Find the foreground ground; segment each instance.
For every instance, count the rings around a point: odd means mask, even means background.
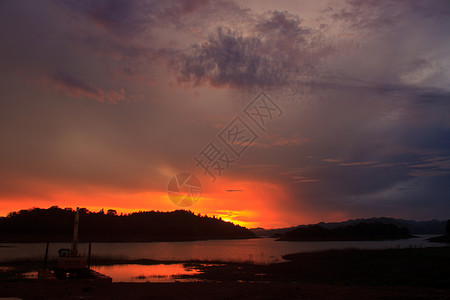
[[[45,282],[34,280],[3,280],[0,284],[0,297],[16,297],[22,299],[232,299],[411,299],[450,299],[450,248],[425,248],[370,250],[359,250],[353,249],[294,254],[286,256],[287,262],[269,265],[257,265],[246,263],[205,264],[198,262],[186,262],[189,266],[201,269],[204,273],[191,276],[196,282],[150,283],[105,283],[89,281],[63,281]],[[114,263],[132,263],[130,260]]]
[[[224,281],[231,280],[284,282],[296,282],[353,286],[397,286],[447,288],[450,292],[450,247],[438,247],[436,248],[416,248],[400,249],[366,250],[350,249],[294,254],[283,256],[290,261],[268,265],[240,264],[207,265],[198,267],[204,272],[194,277],[212,280]]]
[[[84,282],[65,282],[49,283],[27,282],[11,282],[0,284],[0,297],[17,297],[23,299],[123,299],[242,299],[450,299],[450,291],[432,288],[402,287],[383,287],[351,286],[296,283],[285,283],[277,282],[271,283],[257,282],[253,283],[245,282],[221,282],[161,283],[117,283],[107,284]]]

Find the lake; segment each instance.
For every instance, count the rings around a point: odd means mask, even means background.
[[[381,241],[336,241],[328,242],[324,241],[306,242],[280,241],[270,238],[227,240],[215,240],[180,242],[157,242],[135,243],[92,243],[92,255],[99,256],[116,257],[128,259],[149,259],[169,261],[206,260],[237,261],[236,262],[250,261],[263,264],[282,261],[282,256],[290,253],[307,252],[331,249],[356,248],[365,249],[403,248],[414,247],[433,247],[442,246],[446,244],[431,243],[426,240],[431,235],[423,235],[415,238],[401,240]],[[44,258],[46,243],[0,243],[0,261],[25,258]],[[50,243],[49,252],[50,258],[57,258],[57,251],[61,248],[71,248],[71,243]],[[88,243],[79,243],[79,254],[88,254]]]
[[[245,262],[250,261],[255,263],[264,264],[283,261],[282,256],[291,253],[318,251],[332,249],[354,248],[367,249],[404,248],[415,247],[434,247],[445,246],[447,244],[431,243],[426,240],[430,235],[425,235],[414,238],[402,240],[380,241],[337,241],[327,242],[323,241],[313,242],[277,241],[271,238],[229,240],[214,240],[183,242],[158,242],[136,243],[92,243],[92,255],[126,259],[149,259],[167,261],[185,261],[192,260]],[[112,277],[114,281],[138,282],[149,281],[169,281],[172,275],[192,274],[193,270],[186,269],[182,264],[166,264],[145,266],[141,265],[128,265],[102,266],[93,266],[93,269]],[[28,258],[43,259],[45,252],[46,243],[17,243],[9,244],[3,242],[0,246],[0,261]],[[50,258],[57,258],[57,251],[61,248],[70,248],[70,243],[50,243],[49,252]],[[80,243],[79,252],[87,256],[88,250],[88,243]]]

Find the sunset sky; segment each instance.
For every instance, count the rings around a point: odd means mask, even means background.
[[[307,1],[279,0],[107,1],[56,0],[52,1],[1,0],[0,5],[0,104],[0,216],[30,207],[85,207],[91,210],[114,209],[124,213],[141,210],[178,210],[167,195],[168,182],[179,172],[194,173],[201,182],[203,194],[196,204],[187,208],[196,213],[215,215],[245,226],[271,228],[363,217],[384,216],[421,220],[450,219],[450,1],[392,0]],[[195,161],[211,142],[220,150],[223,166],[225,158],[231,161],[221,173],[211,165],[215,180]],[[240,147],[237,155],[223,139],[237,121],[250,135],[234,140],[231,145]],[[266,117],[258,119],[252,110],[260,95],[272,110],[259,107]],[[265,122],[261,127],[250,116]]]

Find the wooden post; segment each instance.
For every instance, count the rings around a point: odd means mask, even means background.
[[[49,241],[47,241],[46,246],[45,256],[44,263],[44,271],[45,271],[47,267],[48,255],[49,245]]]
[[[89,241],[88,254],[88,269],[90,269],[91,263],[91,241]]]
[[[75,218],[74,227],[73,239],[71,255],[73,257],[77,257],[78,255],[78,235],[79,217],[79,208],[77,207]]]

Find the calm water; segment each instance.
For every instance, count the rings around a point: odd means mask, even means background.
[[[279,241],[269,238],[242,240],[215,240],[187,242],[121,243],[92,243],[92,255],[99,256],[110,256],[114,258],[167,260],[183,261],[188,260],[210,260],[233,261],[252,261],[256,263],[268,263],[282,261],[281,256],[292,253],[318,251],[322,250],[350,248],[373,249],[418,247],[430,247],[445,246],[445,244],[431,243],[425,240],[432,236],[419,236],[421,237],[404,240],[384,241],[327,242],[299,242]],[[0,261],[24,258],[42,258],[45,253],[45,243],[24,243],[8,244],[2,243],[0,247]],[[60,248],[70,248],[70,243],[50,243],[49,256],[55,258]],[[88,243],[81,243],[79,247],[81,253],[87,255]]]
[[[297,242],[279,241],[269,238],[242,240],[216,240],[189,242],[175,242],[169,243],[165,242],[145,243],[92,243],[92,254],[96,256],[108,256],[112,258],[143,259],[141,258],[167,261],[206,260],[237,261],[251,261],[257,263],[268,263],[282,261],[282,255],[293,253],[348,248],[374,249],[420,247],[431,247],[446,246],[446,244],[432,243],[425,240],[432,236],[422,236],[406,240],[386,241],[336,242]],[[177,275],[195,274],[199,272],[180,263],[168,264],[146,265],[132,264],[105,266],[91,266],[94,270],[112,277],[114,282],[163,282],[184,281],[188,279],[177,279]],[[26,258],[43,259],[45,252],[46,243],[24,243],[10,244],[0,243],[0,261]],[[52,259],[57,257],[57,251],[61,248],[70,248],[70,243],[51,243],[49,249],[49,255]],[[79,247],[81,253],[87,255],[88,244],[82,242]],[[22,276],[30,278],[37,278],[37,271],[22,274]],[[10,270],[0,265],[0,273]]]

